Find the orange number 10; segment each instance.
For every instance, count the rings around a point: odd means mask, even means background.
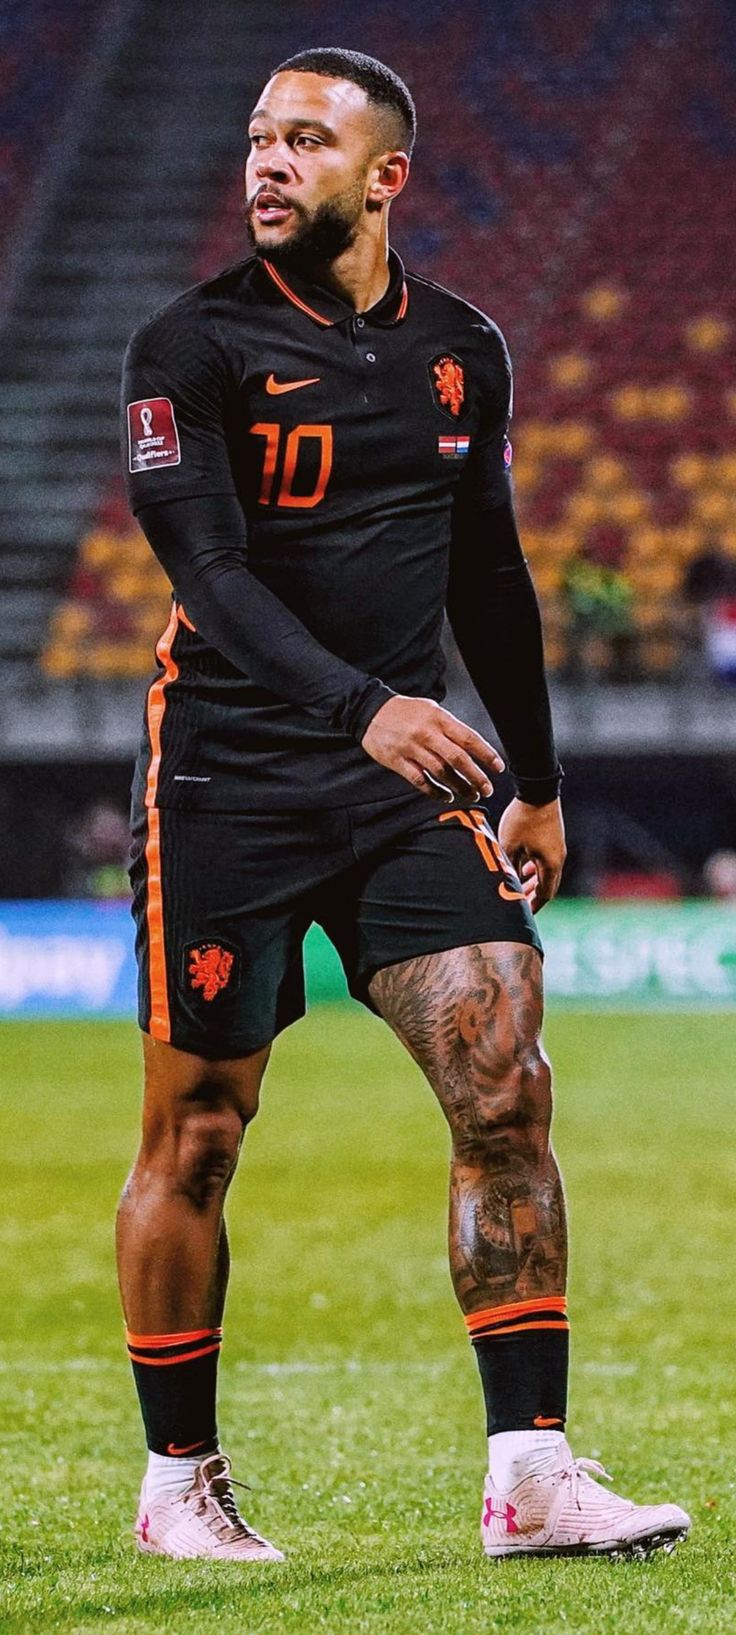
[[[279,507],[302,508],[313,508],[323,500],[332,469],[333,455],[332,426],[302,424],[290,431],[286,439],[281,480],[276,503]],[[259,504],[266,505],[270,504],[278,460],[282,427],[275,423],[257,423],[249,428],[251,434],[265,438],[265,454]],[[320,442],[320,467],[313,493],[303,495],[294,494],[292,490],[301,443],[310,438]]]

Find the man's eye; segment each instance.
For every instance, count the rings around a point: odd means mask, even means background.
[[[264,133],[255,132],[250,134],[250,142],[252,146],[257,146],[263,143],[266,139]]]
[[[315,146],[321,145],[319,140],[317,137],[303,133],[296,137],[296,144]]]

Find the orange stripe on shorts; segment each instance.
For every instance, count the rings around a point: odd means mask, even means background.
[[[150,1015],[148,1029],[152,1037],[168,1043],[171,1034],[167,982],[162,880],[160,816],[156,803],[162,751],[161,730],[166,707],[166,688],[178,677],[179,669],[172,655],[172,646],[179,624],[179,610],[174,601],[168,624],[156,648],[156,653],[164,672],[156,679],[149,690],[147,702],[147,721],[151,750],[147,779],[145,802],[148,812],[148,836],[145,851],[147,870],[147,897],[146,914],[149,948]]]

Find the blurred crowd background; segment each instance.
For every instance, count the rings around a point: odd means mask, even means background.
[[[394,210],[393,239],[410,267],[454,288],[491,314],[505,332],[515,364],[514,477],[522,531],[543,607],[570,830],[568,893],[607,896],[736,895],[736,321],[734,177],[736,173],[736,8],[727,0],[506,0],[506,4],[359,5],[356,0],[272,5],[266,0],[23,0],[4,0],[0,23],[0,896],[124,895],[129,777],[155,642],[167,620],[168,585],[123,502],[117,451],[117,395],[122,352],[135,325],[185,287],[248,253],[241,213],[246,120],[256,92],[280,58],[313,43],[353,46],[384,58],[409,80],[419,109],[419,138],[411,185]],[[486,721],[448,637],[449,704],[482,729]]]

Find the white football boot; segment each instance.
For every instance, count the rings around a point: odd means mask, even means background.
[[[147,1498],[145,1479],[141,1492],[135,1530],[138,1547],[142,1552],[179,1559],[209,1558],[219,1560],[252,1562],[285,1560],[283,1553],[255,1532],[239,1514],[232,1485],[246,1486],[230,1479],[230,1459],[218,1452],[207,1456],[199,1463],[192,1485],[180,1494],[163,1493]]]
[[[691,1523],[686,1512],[674,1504],[638,1505],[604,1489],[594,1477],[612,1480],[601,1464],[588,1458],[574,1459],[566,1442],[554,1467],[542,1474],[525,1476],[510,1492],[498,1492],[490,1475],[486,1478],[481,1523],[481,1539],[486,1554],[491,1558],[524,1555],[598,1555],[644,1559],[659,1548],[669,1553],[687,1536]]]

